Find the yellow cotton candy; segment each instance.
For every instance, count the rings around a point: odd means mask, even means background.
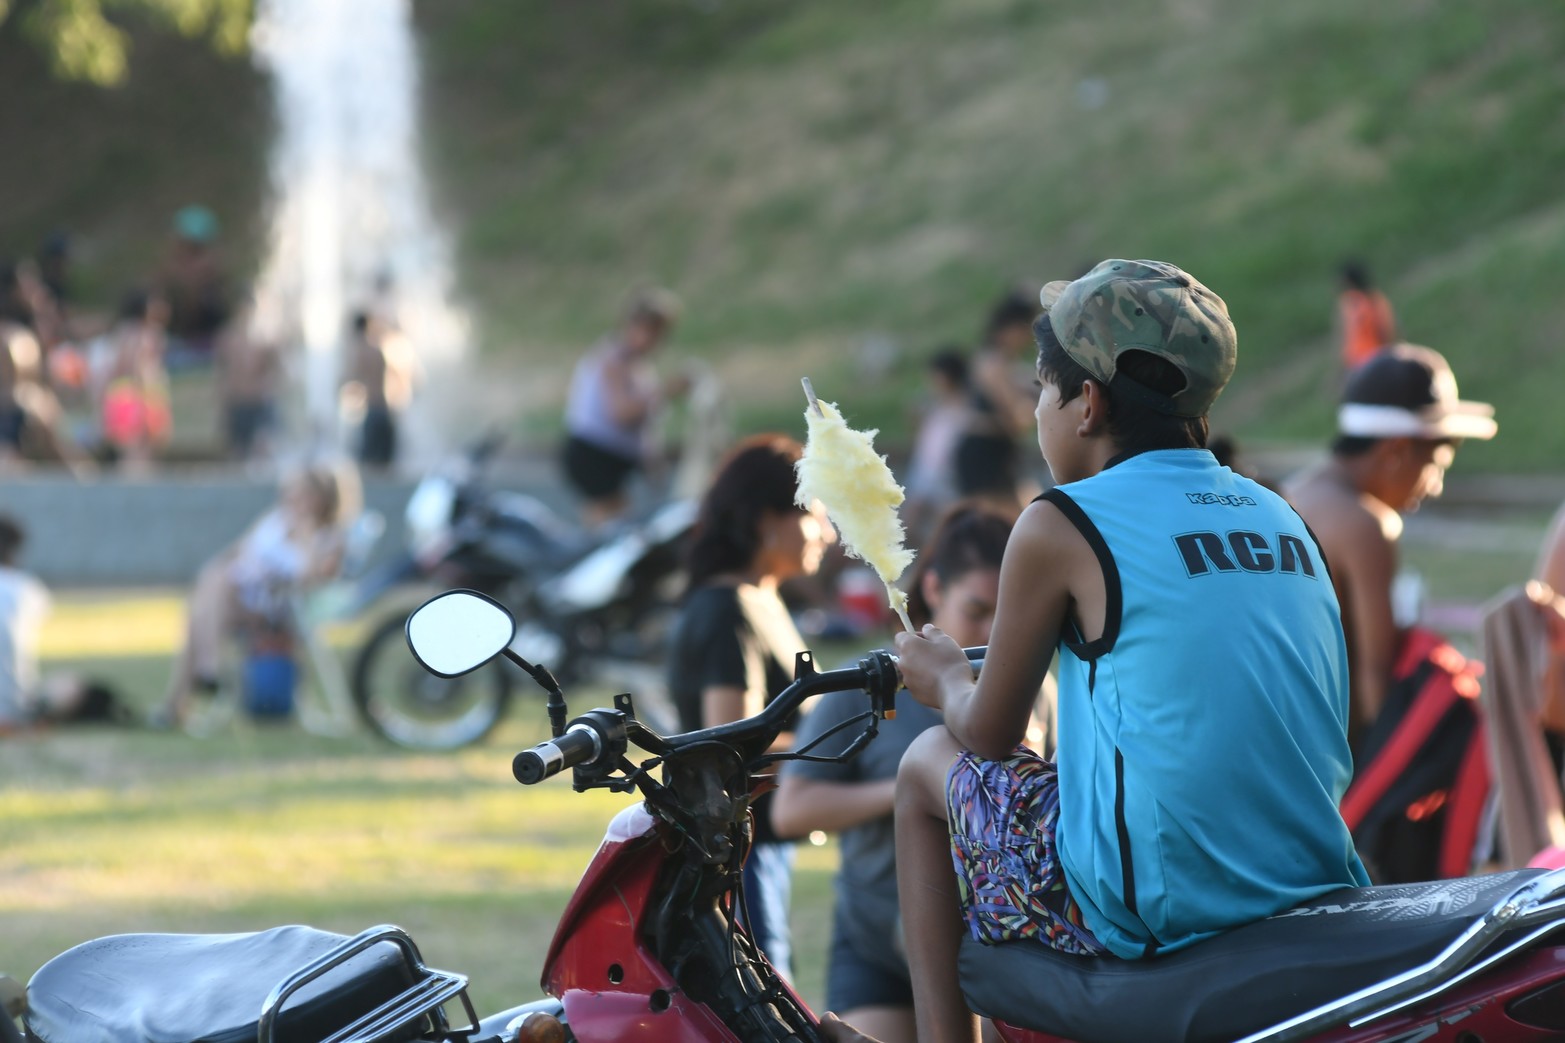
[[[803,455],[797,465],[798,482],[797,503],[806,507],[818,499],[825,507],[847,551],[870,565],[887,586],[891,605],[905,619],[906,596],[892,586],[911,563],[915,554],[903,546],[904,530],[896,510],[905,497],[884,458],[875,452],[872,440],[877,431],[858,432],[848,427],[833,403],[819,402],[819,414],[813,407],[805,411],[808,433]]]

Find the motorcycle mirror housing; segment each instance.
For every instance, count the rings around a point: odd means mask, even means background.
[[[453,590],[436,595],[413,612],[407,621],[406,638],[413,655],[425,669],[440,677],[451,678],[463,675],[485,664],[507,648],[515,636],[515,621],[509,612],[492,598],[473,590]]]

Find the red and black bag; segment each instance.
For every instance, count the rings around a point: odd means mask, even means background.
[[[1465,657],[1438,634],[1414,627],[1404,635],[1385,704],[1355,755],[1355,776],[1342,801],[1341,812],[1374,883],[1389,884],[1464,876],[1470,871],[1490,784],[1489,765],[1478,699],[1482,663]]]

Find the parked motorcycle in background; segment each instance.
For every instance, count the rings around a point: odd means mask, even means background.
[[[419,668],[408,652],[403,636],[410,583],[418,590],[455,585],[484,592],[529,621],[516,632],[515,648],[526,659],[549,663],[567,683],[590,680],[653,692],[650,705],[657,707],[666,631],[683,588],[683,544],[695,520],[695,502],[674,499],[594,536],[561,517],[537,496],[488,488],[483,473],[502,443],[490,436],[434,470],[416,486],[405,508],[406,550],[361,581],[356,602],[364,608],[403,587],[382,619],[371,627],[350,671],[354,706],[371,729],[396,744],[415,749],[453,749],[481,741],[504,719],[513,691],[511,676],[498,663],[459,678],[439,678]]]

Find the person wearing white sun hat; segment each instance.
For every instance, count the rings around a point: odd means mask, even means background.
[[[1355,745],[1380,711],[1389,688],[1402,631],[1393,608],[1393,587],[1397,572],[1397,546],[1403,527],[1403,516],[1442,492],[1444,476],[1462,439],[1492,439],[1498,430],[1491,404],[1461,400],[1450,365],[1436,350],[1403,342],[1386,347],[1351,376],[1343,392],[1337,415],[1338,434],[1326,462],[1286,483],[1283,493],[1315,533],[1329,562],[1343,616],[1351,667],[1350,736]]]

